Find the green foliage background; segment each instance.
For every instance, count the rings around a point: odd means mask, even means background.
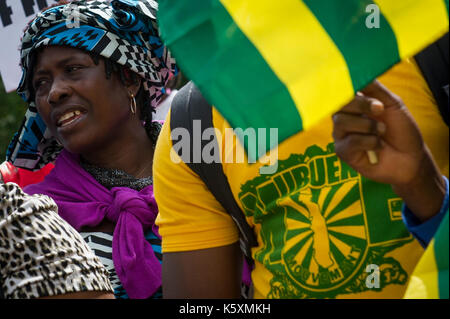
[[[14,91],[10,93],[6,93],[4,88],[3,83],[0,78],[0,164],[5,160],[6,152],[7,147],[12,137],[19,127],[23,119],[24,115],[26,111],[26,105],[24,101],[20,98],[18,94]]]

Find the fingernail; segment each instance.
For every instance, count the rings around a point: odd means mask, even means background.
[[[378,122],[377,125],[377,133],[378,131],[379,135],[383,135],[386,131],[386,127],[385,123],[381,122]]]
[[[367,153],[370,164],[375,165],[378,163],[378,157],[376,152],[372,150],[370,150],[365,153]]]
[[[382,113],[384,111],[384,107],[383,103],[382,103],[378,101],[373,101],[371,104],[371,113],[375,115],[378,114]]]

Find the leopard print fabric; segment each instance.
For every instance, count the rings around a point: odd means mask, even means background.
[[[57,207],[53,200],[46,196],[40,195],[26,195],[15,183],[0,184],[0,298],[32,298],[57,295],[74,292],[91,291],[98,291],[113,292],[107,271],[99,260],[77,232],[57,214]]]

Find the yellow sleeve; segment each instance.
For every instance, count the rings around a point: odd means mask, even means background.
[[[170,112],[161,131],[155,151],[153,168],[154,184],[154,192],[159,211],[156,221],[162,240],[162,253],[188,251],[225,246],[238,241],[238,231],[233,221],[220,204],[209,191],[203,182],[181,159],[174,151],[171,155],[172,143],[170,136]]]

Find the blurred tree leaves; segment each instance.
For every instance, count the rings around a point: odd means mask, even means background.
[[[4,88],[3,83],[0,78],[0,164],[5,160],[6,152],[7,147],[12,137],[17,131],[22,121],[27,108],[25,103],[15,91],[7,94]]]

